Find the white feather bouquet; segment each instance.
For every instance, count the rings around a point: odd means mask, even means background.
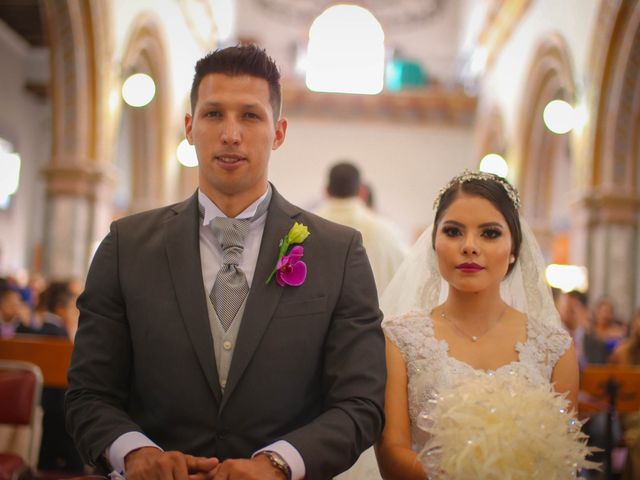
[[[513,372],[504,375],[492,374],[475,377],[441,392],[430,403],[432,408],[422,413],[419,420],[419,427],[431,435],[419,456],[431,479],[464,480],[563,480],[576,478],[579,468],[592,468],[597,465],[584,459],[590,451],[586,444],[586,437],[580,430],[581,424],[569,412],[566,398],[553,391],[551,385],[535,385]]]

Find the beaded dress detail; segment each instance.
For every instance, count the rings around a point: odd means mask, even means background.
[[[430,400],[438,391],[461,381],[484,376],[517,374],[525,378],[533,384],[549,384],[555,364],[571,345],[571,337],[562,327],[546,322],[527,322],[527,340],[515,344],[519,359],[491,371],[479,370],[449,355],[449,347],[446,341],[435,337],[432,320],[426,310],[414,309],[403,314],[386,319],[383,323],[385,334],[401,351],[407,369],[409,412],[411,422],[412,444],[414,451],[419,452],[427,440],[425,432],[418,428],[418,417],[422,412],[429,411]]]

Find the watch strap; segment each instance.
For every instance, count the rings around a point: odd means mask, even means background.
[[[268,450],[263,450],[258,453],[258,455],[263,455],[267,457],[273,467],[281,471],[285,476],[287,480],[292,480],[292,473],[291,469],[289,465],[283,457],[278,453],[274,451]]]

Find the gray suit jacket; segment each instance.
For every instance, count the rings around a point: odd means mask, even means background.
[[[348,468],[379,435],[383,425],[383,401],[386,376],[383,338],[374,279],[358,232],[323,220],[288,203],[274,189],[251,290],[248,298],[224,395],[219,388],[200,262],[197,194],[182,203],[117,220],[95,255],[87,279],[85,292],[79,297],[80,320],[71,364],[66,402],[68,428],[85,460],[98,465],[106,448],[122,433],[140,430],[166,450],[178,450],[195,455],[229,458],[248,457],[256,450],[280,439],[290,442],[303,456],[309,480],[327,479]],[[274,281],[264,284],[276,262],[279,242],[296,220],[307,225],[311,234],[302,245],[309,275],[301,287],[281,287]]]

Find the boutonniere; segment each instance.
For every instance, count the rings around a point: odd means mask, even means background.
[[[300,245],[310,234],[306,226],[296,222],[285,236],[280,240],[278,260],[275,267],[267,279],[266,284],[270,283],[274,276],[278,284],[283,287],[287,285],[292,286],[299,286],[303,284],[306,278],[307,270],[307,266],[301,259],[305,249]],[[296,244],[290,251],[289,247]]]

